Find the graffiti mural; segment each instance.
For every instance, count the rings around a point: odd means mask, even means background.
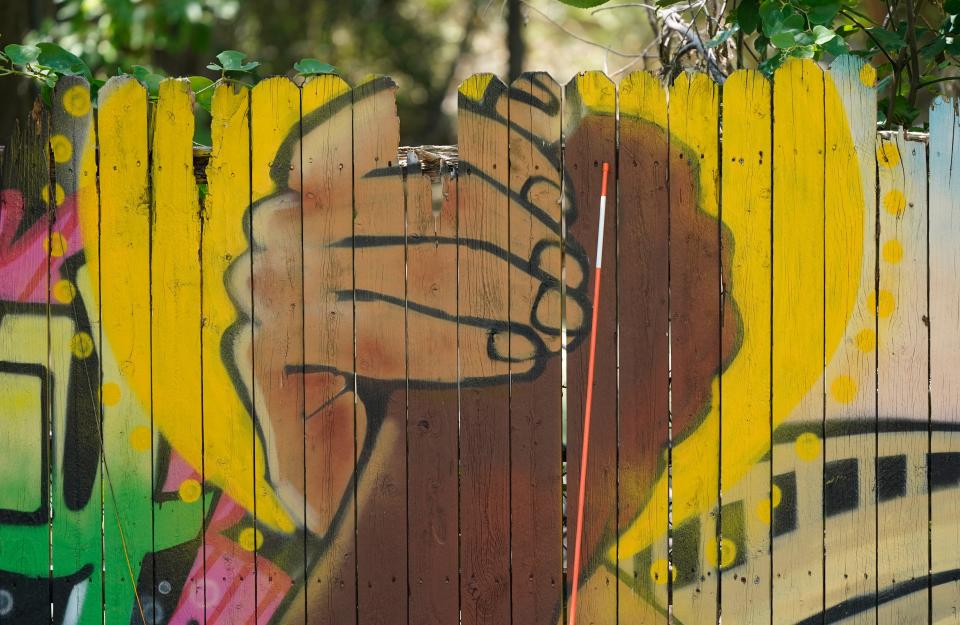
[[[940,100],[932,109],[929,141],[875,131],[874,71],[846,56],[825,70],[808,61],[789,61],[772,79],[740,71],[719,86],[704,75],[681,75],[667,91],[650,75],[635,72],[616,85],[600,72],[580,73],[564,87],[543,73],[528,73],[509,86],[489,74],[470,77],[459,89],[457,158],[432,169],[430,147],[400,153],[394,81],[374,76],[352,88],[335,75],[217,87],[213,98],[211,155],[199,184],[193,155],[194,103],[186,81],[164,80],[156,103],[133,78],[111,78],[93,101],[82,78],[61,80],[49,110],[38,106],[0,155],[0,623],[86,625],[103,622],[160,625],[564,622],[569,585],[580,584],[579,621],[602,623],[948,623],[960,605],[956,503],[960,458],[956,437],[957,262],[953,164],[960,125],[954,104]],[[587,360],[584,340],[593,306],[600,306],[590,467],[584,477],[569,459],[580,458]],[[586,479],[585,568],[577,581],[567,573],[565,508]],[[603,255],[611,277],[593,303],[587,267],[594,261],[601,165],[613,170]]]

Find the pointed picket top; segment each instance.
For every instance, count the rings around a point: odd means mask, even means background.
[[[631,115],[650,122],[665,129],[667,125],[667,90],[659,79],[648,71],[635,71],[624,77],[619,86],[619,104],[621,115]]]

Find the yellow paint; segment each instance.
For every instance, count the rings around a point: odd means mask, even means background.
[[[238,541],[242,549],[252,552],[261,547],[263,542],[263,535],[257,528],[247,527],[240,531],[238,535]]]
[[[867,307],[870,311],[876,309],[878,315],[883,318],[888,317],[892,314],[896,306],[895,296],[888,290],[880,289],[878,299],[876,293],[872,292],[867,296]]]
[[[82,331],[77,333],[71,338],[70,345],[71,352],[75,358],[82,359],[89,357],[92,354],[94,345],[92,338],[88,333]]]
[[[111,382],[107,382],[102,385],[100,395],[102,403],[106,406],[114,406],[119,403],[121,396],[121,391],[118,384]]]
[[[276,186],[270,177],[271,164],[283,141],[298,127],[300,118],[300,98],[299,89],[286,77],[273,77],[258,83],[251,96],[251,109],[254,115],[270,121],[254,132],[252,139],[252,184],[253,200],[256,201],[275,191]],[[309,111],[304,107],[303,115],[307,115]]]
[[[883,142],[877,149],[877,161],[879,166],[883,167],[892,168],[900,163],[900,156],[899,151],[895,143]]]
[[[737,554],[737,548],[735,543],[728,538],[721,538],[720,543],[719,556],[719,568],[725,569],[732,565],[736,558]],[[711,565],[717,566],[717,555],[718,551],[716,538],[714,537],[707,541],[705,548],[705,554],[706,558]]]
[[[884,195],[882,202],[885,210],[890,214],[898,217],[902,215],[907,205],[906,199],[903,193],[898,190],[891,190]]]
[[[851,377],[847,375],[840,375],[833,380],[830,387],[830,392],[833,399],[838,402],[844,404],[852,402],[856,398],[858,391],[858,386],[855,380]]]
[[[198,500],[202,494],[202,488],[200,484],[197,480],[188,478],[181,483],[178,489],[178,495],[183,502],[191,503]]]
[[[88,114],[91,108],[91,104],[89,87],[85,85],[76,85],[66,90],[63,96],[62,103],[64,110],[69,114],[76,117],[82,117]]]
[[[493,78],[493,74],[487,73],[473,75],[464,81],[459,88],[459,94],[466,98],[476,101],[482,100],[489,84]]]
[[[51,289],[54,299],[61,303],[70,303],[74,298],[76,294],[76,290],[73,284],[68,280],[63,279],[56,282]]]
[[[873,329],[863,329],[856,335],[855,340],[858,349],[863,352],[872,352],[876,345],[876,335]]]
[[[56,206],[60,206],[63,202],[65,198],[65,193],[63,187],[58,183],[54,183],[54,190],[56,201]],[[49,205],[50,201],[50,191],[49,186],[45,185],[40,190],[40,197],[43,203]]]
[[[769,524],[771,519],[770,515],[771,511],[771,503],[769,499],[765,499],[757,503],[755,512],[759,520],[766,524]]]
[[[55,231],[50,234],[48,239],[44,241],[44,250],[54,257],[62,257],[67,252],[68,246],[67,241],[60,232]]]
[[[800,161],[775,171],[778,209],[772,246],[783,251],[773,268],[773,284],[791,284],[790,288],[775,291],[773,327],[778,336],[804,337],[780,344],[774,355],[773,369],[779,381],[773,404],[773,425],[779,426],[822,375],[823,361],[819,350],[807,349],[812,337],[825,337],[828,361],[839,345],[856,302],[859,273],[838,277],[833,284],[825,320],[806,311],[822,309],[823,271],[809,269],[823,266],[823,218],[819,208],[811,219],[811,207],[825,202],[824,211],[831,216],[831,232],[847,242],[838,252],[845,255],[845,265],[859,267],[862,256],[862,236],[865,211],[859,171],[849,129],[836,135],[837,155],[848,175],[836,194],[823,195],[823,160]],[[712,403],[700,426],[673,450],[674,466],[699,466],[703,470],[673,477],[675,525],[715,505],[718,479],[717,462],[705,461],[716,456],[719,427],[717,379],[713,383]],[[805,117],[822,107],[836,119],[845,119],[842,101],[832,80],[811,60],[790,59],[777,71],[774,109]],[[724,453],[720,465],[726,483],[738,482],[770,447],[767,428],[747,428],[734,420],[724,423]],[[724,400],[744,396],[757,381],[745,363],[769,354],[769,342],[762,337],[745,335],[736,357],[724,373]],[[784,130],[774,151],[787,163],[791,154],[823,154],[823,134],[808,123],[791,127],[786,113],[778,117],[777,127]],[[652,527],[656,506],[647,506],[619,539],[620,558],[638,553],[656,539],[641,528]],[[661,475],[653,489],[651,501],[667,500],[666,475]],[[707,213],[711,210],[710,176],[702,184],[700,204]],[[735,297],[741,311],[761,305],[746,292]],[[729,224],[735,242],[745,238],[742,228]],[[684,85],[708,79],[681,79],[675,84],[673,93]],[[608,560],[616,562],[616,544],[607,552]],[[675,138],[694,134],[681,126]],[[749,327],[750,320],[745,318],[742,325]],[[738,284],[736,273],[730,283]],[[809,183],[796,185],[798,179]]]
[[[874,87],[876,83],[876,71],[870,64],[865,64],[861,69],[859,73],[859,78],[862,84],[867,87]]]
[[[798,458],[805,461],[811,461],[819,457],[822,447],[822,441],[817,435],[810,432],[806,432],[798,436],[794,444],[795,452]]]
[[[659,560],[654,561],[650,568],[650,579],[657,585],[664,585],[667,583],[668,575],[668,570],[672,575],[674,582],[676,579],[676,569],[670,569],[668,561],[663,558],[657,559]]]
[[[885,261],[892,264],[898,263],[903,259],[904,251],[902,244],[897,239],[892,239],[886,242],[885,242],[882,248],[882,256]]]
[[[72,145],[69,139],[65,136],[61,134],[56,134],[50,137],[50,147],[54,157],[55,162],[60,163],[65,163],[69,161],[73,152]]]
[[[778,507],[782,500],[782,492],[780,488],[775,484],[773,484],[771,492],[772,504],[774,508]]]
[[[137,451],[146,451],[150,449],[152,444],[152,434],[150,428],[145,426],[138,426],[133,429],[130,435],[130,443],[132,448]]]

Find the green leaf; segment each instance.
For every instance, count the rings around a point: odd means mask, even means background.
[[[158,74],[151,71],[147,68],[143,66],[135,65],[132,69],[133,76],[145,86],[150,97],[154,98],[158,97],[159,91],[159,86],[164,77],[162,74]]]
[[[730,28],[718,32],[716,36],[707,41],[703,46],[708,49],[714,48],[726,41],[739,30],[739,26],[735,25]]]
[[[303,58],[294,64],[294,68],[300,75],[309,76],[323,74],[337,74],[338,70],[334,66],[320,61],[314,58]]]
[[[822,44],[823,49],[829,54],[835,57],[838,57],[849,52],[849,47],[846,41],[840,37],[835,37]]]
[[[814,58],[815,54],[815,49],[811,46],[798,46],[791,49],[788,53],[789,56],[797,58],[806,59]]]
[[[227,50],[218,54],[216,58],[220,63],[224,71],[248,71],[243,69],[244,64],[244,60],[246,56],[243,52],[232,50]]]
[[[36,61],[39,65],[46,67],[61,75],[81,75],[90,80],[92,79],[92,73],[86,64],[80,58],[57,45],[49,42],[37,44],[40,51]]]
[[[812,28],[812,33],[814,37],[814,43],[817,45],[823,45],[828,42],[837,37],[837,33],[826,27],[821,25],[817,25]]]
[[[896,51],[905,47],[906,43],[902,37],[897,33],[886,30],[882,28],[875,27],[866,29],[880,45],[888,52]]]
[[[604,4],[609,0],[560,0],[565,4],[579,8],[590,8],[598,6]]]
[[[921,56],[928,59],[933,59],[939,56],[945,49],[947,45],[946,37],[938,37],[933,40],[926,46],[920,50]]]
[[[206,66],[206,68],[211,70],[218,71],[223,71],[223,67],[217,64],[211,63]]]
[[[747,35],[754,33],[759,28],[760,24],[759,3],[755,0],[744,0],[737,9],[736,15],[737,21],[742,32]]]
[[[960,14],[960,0],[944,0],[943,7],[945,12],[949,14],[954,15]]]
[[[214,90],[212,87],[214,83],[209,78],[201,76],[189,76],[191,88],[195,95],[197,104],[207,111],[211,112],[212,100]]]
[[[770,39],[771,43],[776,47],[782,49],[788,49],[793,47],[796,43],[796,37],[798,31],[791,29],[775,32]]]
[[[819,24],[823,25],[830,24],[836,17],[840,9],[840,4],[836,2],[832,2],[827,4],[812,6],[807,13],[808,18],[812,24]]]
[[[4,52],[7,58],[15,65],[24,66],[36,62],[40,54],[40,48],[30,45],[9,44],[4,47]]]

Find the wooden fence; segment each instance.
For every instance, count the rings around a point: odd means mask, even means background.
[[[957,623],[960,601],[960,168],[960,118],[956,101],[935,102],[928,139],[876,132],[875,71],[854,58],[840,58],[826,72],[810,61],[789,61],[770,82],[755,72],[736,72],[721,87],[702,75],[681,75],[668,91],[646,73],[630,74],[617,85],[600,73],[581,73],[563,88],[543,73],[526,74],[509,87],[490,75],[472,76],[460,88],[458,161],[432,180],[413,158],[399,161],[394,82],[376,77],[351,88],[336,76],[318,76],[299,86],[281,77],[247,88],[219,85],[213,97],[212,144],[204,186],[193,175],[193,97],[185,81],[165,80],[154,104],[134,79],[113,77],[100,91],[95,109],[82,79],[61,80],[50,111],[38,111],[3,152],[0,218],[0,625],[52,622],[57,625],[442,624],[549,625],[562,621],[567,591],[565,493],[578,491],[589,313],[599,303],[597,366],[578,623],[615,624]],[[594,261],[601,164],[613,165],[600,303],[591,301],[588,269]]]

